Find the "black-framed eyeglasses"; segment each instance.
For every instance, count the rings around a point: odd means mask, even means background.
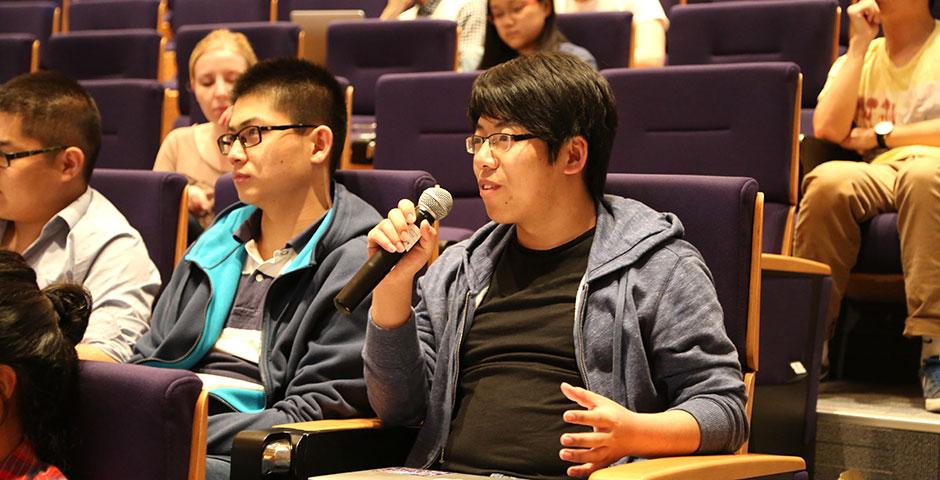
[[[466,152],[474,156],[481,149],[484,142],[488,142],[491,150],[501,153],[507,152],[512,146],[513,142],[538,138],[537,136],[530,133],[520,134],[495,133],[485,137],[476,135],[470,136],[466,138]]]
[[[24,158],[32,156],[64,149],[68,146],[55,146],[53,147],[48,147],[40,149],[16,152],[12,153],[6,153],[0,152],[0,156],[3,160],[0,160],[0,168],[8,168],[13,160]]]
[[[218,147],[222,155],[227,155],[236,141],[240,142],[243,148],[248,148],[259,144],[262,140],[262,131],[285,130],[296,128],[314,128],[319,125],[299,124],[291,124],[293,125],[263,126],[249,125],[234,133],[227,133],[220,136],[217,140]]]

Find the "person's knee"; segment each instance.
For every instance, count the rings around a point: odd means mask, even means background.
[[[918,157],[907,160],[900,171],[896,183],[896,191],[899,204],[903,204],[907,198],[913,199],[925,195],[930,196],[932,191],[935,196],[940,190],[940,158],[930,157]]]
[[[834,161],[821,164],[815,168],[803,179],[803,200],[801,205],[802,209],[808,204],[825,207],[844,200],[853,196],[856,189],[856,185],[864,176],[857,162]]]

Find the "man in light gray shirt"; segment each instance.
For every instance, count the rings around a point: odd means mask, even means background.
[[[139,234],[110,202],[87,184],[101,143],[100,115],[92,99],[77,82],[55,72],[40,72],[16,77],[0,87],[0,248],[20,253],[36,271],[40,287],[59,282],[81,283],[93,296],[93,309],[85,335],[77,350],[81,358],[108,361],[123,361],[130,357],[132,345],[148,328],[152,303],[160,288],[160,277]]]

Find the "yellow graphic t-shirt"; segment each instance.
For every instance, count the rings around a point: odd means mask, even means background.
[[[886,51],[884,38],[877,38],[872,41],[866,53],[860,79],[855,119],[855,127],[870,128],[881,121],[890,121],[896,125],[903,125],[940,118],[940,20],[937,20],[932,33],[916,56],[904,66],[897,66],[892,63]],[[940,147],[912,145],[885,150],[876,150],[873,162],[883,162],[919,155],[940,156]],[[830,70],[826,85],[820,93],[819,98],[825,96],[830,88],[833,79],[845,62],[845,56],[838,58]]]

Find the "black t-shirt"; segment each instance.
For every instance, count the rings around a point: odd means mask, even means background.
[[[585,272],[594,233],[592,229],[569,243],[547,251],[537,251],[524,248],[514,239],[499,259],[488,291],[477,310],[460,352],[459,376],[451,431],[440,467],[445,470],[478,474],[500,473],[527,478],[566,478],[565,471],[571,464],[558,458],[560,435],[566,432],[585,431],[586,427],[565,423],[562,417],[565,410],[581,408],[560,393],[561,382],[583,387],[576,360],[573,336],[575,299],[580,282]]]

